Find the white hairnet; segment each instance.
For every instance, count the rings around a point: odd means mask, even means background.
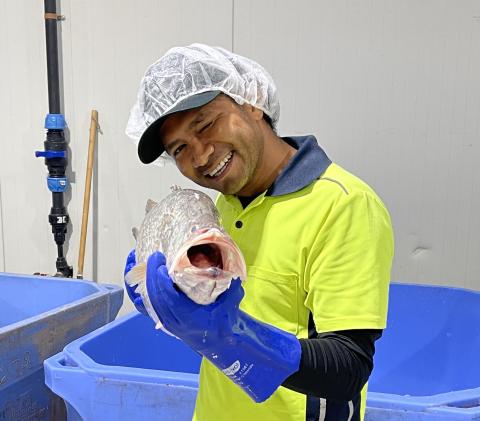
[[[208,91],[220,91],[231,97],[240,105],[247,103],[262,110],[270,119],[274,130],[278,122],[280,109],[277,91],[272,78],[262,66],[250,59],[233,53],[223,48],[210,46],[196,43],[186,47],[175,47],[168,50],[166,54],[148,68],[141,82],[137,100],[131,111],[126,130],[126,134],[138,143],[140,138],[149,125],[166,114],[182,101],[191,96]]]

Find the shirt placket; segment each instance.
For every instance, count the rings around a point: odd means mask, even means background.
[[[251,218],[251,214],[254,213],[255,209],[263,203],[265,199],[265,191],[253,201],[245,208],[242,207],[239,200],[237,199],[231,204],[234,208],[234,212],[235,216],[230,222],[229,231],[232,238],[240,247],[245,238],[248,232],[246,229],[246,224]]]

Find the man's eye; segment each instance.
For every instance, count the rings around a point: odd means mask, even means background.
[[[213,121],[210,121],[199,129],[198,132],[201,133],[203,132],[213,125]]]
[[[177,156],[183,149],[186,146],[184,145],[180,145],[180,146],[176,148],[173,152],[173,156]]]

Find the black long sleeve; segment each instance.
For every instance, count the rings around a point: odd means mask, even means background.
[[[350,400],[359,393],[369,377],[373,368],[374,342],[382,336],[382,330],[362,329],[331,332],[318,334],[316,338],[306,339],[299,339],[302,351],[299,370],[285,380],[282,386],[301,393],[340,402]]]

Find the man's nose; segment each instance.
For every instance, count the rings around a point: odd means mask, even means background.
[[[213,145],[207,142],[202,141],[196,139],[193,143],[194,147],[193,152],[193,167],[197,169],[207,165],[210,157],[214,153],[214,149]]]

